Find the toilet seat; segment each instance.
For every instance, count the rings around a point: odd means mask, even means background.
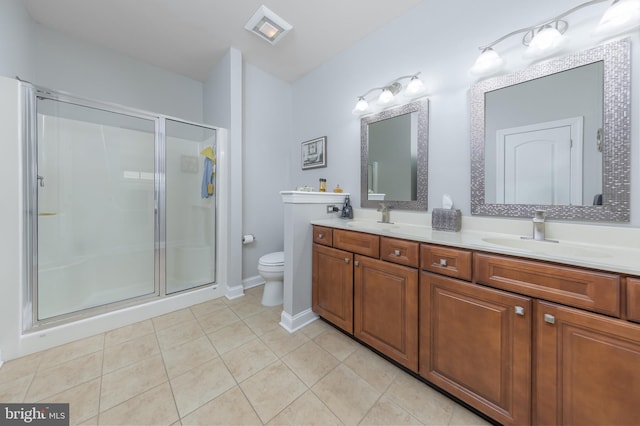
[[[284,266],[284,252],[283,251],[279,252],[275,252],[264,255],[259,259],[259,265],[268,266]]]
[[[263,306],[275,306],[283,304],[283,288],[285,264],[284,263],[284,252],[280,251],[266,254],[260,257],[257,268],[260,275],[265,282],[262,299]]]

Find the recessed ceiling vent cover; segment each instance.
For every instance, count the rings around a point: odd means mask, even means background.
[[[288,23],[283,19],[267,8],[266,6],[262,5],[255,13],[245,26],[245,28],[272,44],[276,44],[286,33],[292,29],[292,25]]]

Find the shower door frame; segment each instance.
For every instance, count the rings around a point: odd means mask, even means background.
[[[213,242],[214,256],[212,260],[214,267],[213,281],[167,295],[166,277],[166,120],[171,120],[216,131],[216,155],[218,155],[218,131],[217,127],[160,114],[156,114],[107,102],[102,102],[76,96],[60,91],[50,90],[30,83],[22,82],[23,119],[22,131],[23,149],[23,219],[25,239],[23,269],[25,273],[25,284],[23,288],[22,318],[23,332],[35,331],[118,310],[161,298],[171,297],[208,286],[216,286],[218,271],[218,190],[215,194],[213,210],[214,218],[213,228],[215,235]],[[154,292],[79,310],[45,319],[38,319],[38,157],[37,98],[47,99],[147,120],[154,121]]]

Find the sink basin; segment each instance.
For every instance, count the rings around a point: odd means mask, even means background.
[[[356,220],[346,222],[346,226],[354,228],[363,230],[382,231],[389,231],[393,229],[395,225],[391,223],[385,223],[370,221]]]
[[[398,235],[400,237],[408,238],[415,237],[428,237],[430,234],[430,229],[422,226],[414,226],[406,224],[390,223],[386,223],[362,220],[354,220],[346,223],[347,227],[353,228],[357,230],[377,232],[375,231],[383,231]]]
[[[572,244],[560,242],[559,243],[504,237],[489,237],[481,239],[486,243],[532,252],[543,254],[574,257],[599,258],[605,258],[612,256],[605,252]]]

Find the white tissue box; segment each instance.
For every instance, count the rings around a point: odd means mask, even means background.
[[[432,214],[432,229],[435,230],[457,232],[461,230],[461,211],[458,209],[450,209],[434,208]]]

